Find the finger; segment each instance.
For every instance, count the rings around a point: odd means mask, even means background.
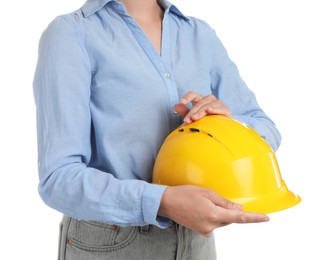
[[[185,117],[188,113],[190,110],[183,104],[179,103],[179,104],[174,105],[174,110],[175,112],[183,117]]]
[[[240,204],[233,202],[232,201],[225,198],[212,191],[209,190],[207,194],[209,200],[211,200],[216,206],[221,207],[227,209],[236,210],[241,211],[243,208],[244,207]]]
[[[214,99],[216,100],[211,101],[208,99],[206,99],[201,101],[192,108],[189,112],[184,119],[184,122],[192,122],[198,120],[203,117],[207,115],[223,115],[229,117],[231,117],[231,113],[229,109],[219,100]]]
[[[220,223],[219,227],[223,227],[231,224],[232,223]]]
[[[211,107],[207,108],[208,115],[209,114],[214,114],[225,115],[223,116],[229,117],[231,118],[232,116],[231,111],[225,106],[223,105],[220,107],[221,106],[217,107]]]
[[[195,121],[208,114],[207,108],[211,106],[215,106],[220,105],[217,103],[217,99],[212,95],[210,95],[202,98],[196,102],[192,101],[193,106],[191,110],[189,112],[184,119],[184,122],[189,123]]]
[[[218,100],[214,101],[216,102],[209,102],[205,104],[204,103],[200,104],[201,106],[200,108],[198,103],[188,114],[187,116],[193,121],[195,121],[207,115],[222,115],[226,116],[231,117],[231,113],[229,109],[221,102]]]
[[[234,210],[226,209],[221,207],[217,210],[219,211],[218,213],[220,216],[219,220],[220,224],[231,223],[256,223],[265,222],[269,221],[269,217],[267,215],[259,213],[249,212],[245,212]]]
[[[193,91],[191,91],[187,92],[180,100],[180,103],[183,104],[196,103],[200,101],[203,97],[203,96]]]
[[[200,109],[202,107],[209,104],[214,104],[214,103],[219,100],[213,95],[212,94],[205,96],[199,96],[201,97],[192,101],[193,108],[192,109],[193,112],[191,113],[194,113]]]

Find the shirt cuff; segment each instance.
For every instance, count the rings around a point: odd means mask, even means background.
[[[142,204],[143,218],[145,223],[151,224],[159,227],[163,229],[167,228],[170,224],[171,220],[167,218],[158,216],[157,213],[159,209],[162,196],[167,186],[160,185],[156,184],[147,184],[143,192],[142,199]]]

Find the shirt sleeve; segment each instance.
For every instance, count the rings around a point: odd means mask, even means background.
[[[157,216],[161,198],[166,187],[152,184],[139,180],[119,180],[109,173],[88,166],[91,156],[91,136],[92,132],[90,106],[92,67],[80,31],[80,27],[73,21],[62,16],[54,19],[42,34],[39,45],[38,59],[33,82],[34,94],[36,106],[39,171],[39,193],[44,202],[49,206],[64,214],[83,220],[92,220],[115,224],[122,226],[153,224],[163,228],[168,226],[169,220]]]
[[[212,81],[212,87],[213,93],[217,98],[221,99],[232,112],[233,118],[252,127],[255,130],[269,143],[273,150],[277,150],[281,141],[281,135],[275,124],[272,120],[263,110],[259,105],[253,92],[248,87],[241,77],[235,64],[229,57],[225,48],[213,30],[211,32],[212,41],[213,59],[211,71]]]

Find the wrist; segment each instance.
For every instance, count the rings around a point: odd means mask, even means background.
[[[169,214],[168,213],[168,202],[170,194],[170,190],[172,190],[172,187],[167,187],[164,191],[161,198],[160,205],[158,210],[157,215],[163,217],[170,218]]]

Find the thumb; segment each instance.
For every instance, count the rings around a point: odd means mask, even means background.
[[[241,211],[243,208],[244,207],[240,204],[233,202],[232,201],[225,198],[221,196],[214,192],[213,191],[210,198],[212,202],[213,203],[217,206],[219,206],[226,209],[239,210]]]
[[[185,117],[190,110],[187,108],[185,104],[178,103],[180,104],[175,104],[174,106],[174,110],[175,112],[183,117]]]

